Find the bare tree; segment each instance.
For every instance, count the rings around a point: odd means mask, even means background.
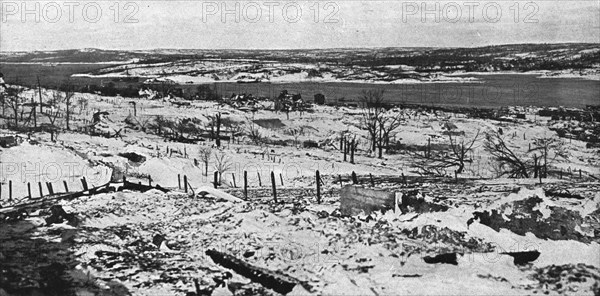
[[[361,128],[365,129],[368,133],[371,144],[371,150],[375,152],[378,148],[378,157],[382,159],[383,148],[389,146],[389,141],[392,131],[399,127],[402,122],[402,114],[398,112],[393,112],[386,110],[384,100],[384,90],[369,90],[367,91],[363,91],[361,98],[360,97],[363,106],[362,113]]]
[[[221,114],[220,112],[214,115],[205,115],[205,116],[209,121],[207,125],[207,128],[211,130],[210,131],[211,135],[215,141],[216,146],[219,147],[221,146],[221,137],[220,135],[222,122],[221,121]]]
[[[22,95],[24,88],[17,86],[8,86],[5,91],[4,100],[3,105],[4,103],[13,111],[14,117],[14,128],[18,128],[19,110],[22,106],[24,99]]]
[[[263,143],[263,137],[258,127],[253,121],[249,119],[250,123],[251,124],[247,125],[247,131],[246,129],[247,134],[251,140],[254,144],[259,145]]]
[[[371,143],[372,152],[376,150],[378,141],[377,140],[379,132],[380,120],[385,110],[382,106],[383,102],[383,97],[384,91],[370,90],[366,91],[363,91],[361,98],[360,98],[363,105],[362,114],[361,127],[368,132]]]
[[[548,174],[548,165],[560,158],[566,159],[569,155],[568,151],[565,147],[563,141],[558,138],[544,137],[534,139],[534,148],[533,148],[527,152],[532,153],[540,153],[539,164],[537,173],[542,175],[542,177],[547,178]],[[537,154],[535,154],[534,158],[537,159]]]
[[[402,124],[402,113],[385,112],[379,119],[379,131],[377,141],[378,139],[378,146],[379,152],[378,157],[382,159],[382,152],[384,147],[386,147],[386,151],[389,146],[390,138],[391,133]]]
[[[299,137],[304,134],[304,132],[303,128],[290,128],[284,131],[288,135],[292,136],[294,139],[294,144],[297,148],[299,144]]]
[[[486,133],[486,138],[484,142],[484,149],[491,154],[493,159],[498,162],[501,170],[500,176],[507,175],[512,178],[530,178],[529,170],[532,166],[527,161],[524,155],[520,155],[508,146],[499,131],[492,132]]]
[[[465,164],[474,161],[468,157],[479,137],[480,131],[478,131],[474,137],[468,140],[463,137],[460,142],[453,138],[452,133],[448,134],[450,149],[449,151],[441,151],[434,154],[428,153],[426,155],[416,152],[411,155],[416,159],[415,164],[417,167],[426,173],[432,173],[438,175],[444,175],[446,170],[455,166],[455,173],[458,174],[464,172]]]
[[[218,172],[219,176],[219,184],[223,183],[222,182],[222,175],[233,168],[233,164],[230,157],[223,153],[219,153],[215,152],[215,163],[214,167],[217,172]]]
[[[65,111],[66,129],[70,131],[70,119],[72,111],[74,106],[74,102],[75,88],[71,81],[66,80],[63,84],[61,88],[64,92],[64,96],[62,101],[65,106]]]
[[[208,174],[208,169],[209,163],[212,153],[212,149],[209,147],[200,147],[198,151],[200,156],[200,158],[203,162],[205,167],[204,175],[207,176]]]
[[[79,113],[80,115],[83,111],[83,110],[87,109],[88,105],[88,101],[87,98],[83,97],[79,97],[77,100],[77,104],[79,108]]]

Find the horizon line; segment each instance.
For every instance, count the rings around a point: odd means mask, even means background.
[[[353,50],[367,49],[371,50],[376,49],[467,49],[482,48],[500,46],[533,45],[596,45],[600,46],[600,42],[580,42],[572,41],[570,42],[554,42],[550,43],[546,42],[534,43],[536,42],[520,43],[502,43],[477,46],[442,46],[438,47],[434,46],[397,46],[369,47],[334,47],[312,48],[270,48],[248,48],[246,49],[240,48],[161,48],[161,47],[145,49],[117,49],[90,47],[59,49],[35,50],[17,50],[5,51],[0,48],[0,53],[24,53],[45,52],[52,51],[57,52],[61,51],[84,50],[118,51],[126,51],[133,52],[159,50],[204,50],[208,51],[212,50],[235,51],[305,51],[328,50]]]

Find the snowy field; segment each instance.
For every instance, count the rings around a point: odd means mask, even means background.
[[[17,291],[16,295],[36,295],[34,291],[67,291],[82,295],[194,295],[198,292],[215,295],[277,295],[281,294],[216,263],[205,252],[212,249],[236,256],[251,265],[293,277],[297,283],[287,295],[521,295],[540,294],[597,295],[600,290],[600,182],[600,155],[582,141],[562,139],[568,158],[553,161],[550,175],[544,179],[499,177],[491,155],[484,148],[482,134],[501,130],[505,140],[514,150],[523,151],[537,138],[557,138],[551,119],[535,115],[537,108],[524,109],[527,118],[508,122],[469,118],[463,114],[417,109],[394,110],[403,114],[401,126],[395,130],[392,140],[410,147],[444,147],[450,144],[448,130],[455,132],[458,139],[468,140],[479,136],[457,181],[451,168],[441,173],[446,176],[405,184],[388,180],[403,176],[416,181],[420,176],[415,155],[405,149],[379,157],[370,148],[367,132],[361,126],[362,110],[354,108],[317,106],[310,112],[271,112],[272,102],[260,102],[264,107],[253,113],[215,102],[195,102],[183,107],[168,101],[121,98],[78,93],[74,96],[87,102],[85,107],[74,109],[71,131],[59,132],[53,142],[49,133],[18,134],[21,144],[0,150],[2,193],[0,213],[20,203],[29,202],[27,184],[31,184],[33,199],[39,198],[38,181],[47,195],[47,182],[51,182],[56,193],[64,193],[63,180],[72,192],[83,190],[81,180],[84,176],[90,188],[126,178],[129,182],[156,185],[172,190],[166,193],[158,190],[106,192],[54,202],[76,218],[62,223],[47,223],[48,210],[36,210],[22,220],[0,222],[0,287],[5,291]],[[223,140],[220,148],[210,139],[194,144],[170,141],[147,124],[159,116],[175,121],[193,118],[209,125],[208,117],[217,114],[244,127],[235,140]],[[397,195],[394,210],[349,216],[340,214],[341,186],[351,184],[350,173],[355,172],[363,186],[380,188]],[[359,140],[353,163],[345,160],[339,145],[342,136]],[[519,265],[509,252],[540,252],[535,259]],[[214,171],[219,170],[219,160],[229,163],[221,173],[219,191],[211,190]],[[440,254],[454,254],[450,264],[426,262]],[[321,204],[317,201],[315,175],[317,169],[322,177]],[[177,176],[185,176],[195,194],[184,193]],[[243,200],[243,172],[248,174],[248,200]],[[91,125],[92,115],[101,110],[108,115]],[[278,202],[272,198],[271,172],[275,177]],[[252,141],[249,129],[260,132],[263,142]],[[208,164],[203,163],[202,150],[212,148]],[[316,141],[319,147],[304,147],[304,141]],[[7,199],[9,181],[12,185],[12,201]],[[109,135],[120,133],[121,137],[102,137],[100,131]],[[51,91],[43,91],[45,101],[51,98]],[[100,133],[92,136],[83,131],[87,129]],[[32,97],[33,89],[23,94]],[[2,129],[4,135],[15,134]]]

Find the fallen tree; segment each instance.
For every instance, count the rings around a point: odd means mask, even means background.
[[[286,294],[292,291],[295,285],[299,283],[299,280],[283,274],[251,265],[231,255],[211,249],[206,251],[206,253],[215,263],[232,270],[241,275],[250,279],[251,280],[277,292],[282,294]]]

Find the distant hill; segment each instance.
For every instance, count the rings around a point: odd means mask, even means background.
[[[600,44],[589,44],[569,43],[567,44],[521,44],[490,46],[473,48],[382,48],[287,50],[207,50],[185,49],[163,49],[127,51],[92,49],[22,52],[0,52],[0,63],[129,63],[134,62],[147,63],[171,62],[179,60],[210,59],[239,59],[261,61],[312,63],[325,63],[349,66],[354,65],[372,67],[391,65],[404,65],[415,67],[417,72],[435,71],[440,72],[462,70],[467,72],[480,71],[521,71],[596,68],[600,67]]]

